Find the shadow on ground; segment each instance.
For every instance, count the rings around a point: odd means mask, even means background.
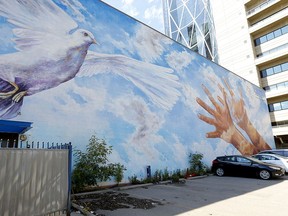
[[[139,216],[144,215],[170,216],[182,214],[186,212],[232,198],[279,184],[284,181],[288,180],[287,176],[281,178],[269,180],[263,180],[251,178],[225,177],[209,176],[208,177],[195,179],[191,180],[187,180],[185,184],[160,184],[149,186],[133,188],[133,189],[117,191],[105,191],[87,195],[76,196],[74,202],[78,205],[84,207],[96,215],[117,216],[126,215],[124,216],[135,215]]]

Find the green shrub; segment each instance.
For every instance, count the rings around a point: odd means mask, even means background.
[[[168,171],[167,168],[165,168],[162,174],[162,178],[161,176],[162,181],[170,180],[171,179]]]
[[[206,167],[204,163],[202,162],[203,156],[203,154],[197,153],[194,154],[190,153],[189,158],[189,163],[190,165],[189,170],[192,174],[201,175],[205,174],[206,172]]]
[[[135,175],[131,176],[133,177],[128,177],[129,182],[133,185],[137,184],[141,184],[141,181],[137,179],[137,176]]]
[[[108,163],[108,157],[112,152],[112,146],[108,146],[104,139],[100,139],[93,135],[92,135],[86,148],[85,153],[80,150],[74,150],[75,164],[74,169],[72,173],[72,191],[77,192],[82,191],[85,187],[90,186],[97,186],[99,182],[107,181],[109,179],[113,176],[115,176],[117,182],[121,181],[123,177],[124,166],[118,164]]]

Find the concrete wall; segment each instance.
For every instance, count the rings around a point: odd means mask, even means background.
[[[152,170],[169,168],[167,170],[184,169],[188,166],[188,154],[197,152],[204,153],[204,161],[209,165],[216,156],[227,154],[252,154],[264,148],[275,147],[264,91],[247,81],[193,52],[163,35],[99,1],[76,1],[69,5],[64,1],[32,1],[27,4],[1,0],[0,9],[0,86],[1,90],[0,109],[1,119],[7,119],[33,122],[33,127],[28,134],[28,140],[53,140],[57,142],[71,142],[79,149],[84,149],[93,133],[114,147],[111,161],[120,162],[127,168],[126,177],[135,174],[139,177],[145,177],[145,166],[151,165]]]

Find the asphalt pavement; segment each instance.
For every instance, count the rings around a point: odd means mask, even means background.
[[[140,187],[122,191],[129,194],[134,197],[145,199],[150,199],[161,202],[161,205],[155,204],[155,207],[150,209],[118,209],[113,211],[101,210],[96,212],[98,215],[103,214],[107,216],[196,216],[259,216],[282,216],[288,214],[288,176],[270,180],[264,180],[253,178],[227,177],[207,176],[209,177],[195,179],[191,180],[187,180],[185,184],[164,184],[154,185],[147,187]]]

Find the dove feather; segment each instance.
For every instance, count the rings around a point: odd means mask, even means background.
[[[5,17],[9,23],[13,24],[16,28],[12,31],[18,39],[15,39],[16,47],[18,50],[32,48],[37,45],[48,43],[51,41],[48,36],[55,35],[63,37],[78,26],[76,22],[66,13],[52,1],[44,0],[0,0],[0,16]],[[44,37],[42,36],[46,34],[44,33],[48,34]]]
[[[173,70],[169,68],[159,66],[144,62],[139,61],[122,55],[102,54],[97,53],[89,51],[81,68],[77,76],[93,76],[94,74],[105,73],[113,73],[121,76],[127,80],[131,82],[148,96],[153,103],[157,105],[157,106],[166,110],[170,110],[177,100],[180,95],[179,89],[180,87],[177,76],[173,74]]]

